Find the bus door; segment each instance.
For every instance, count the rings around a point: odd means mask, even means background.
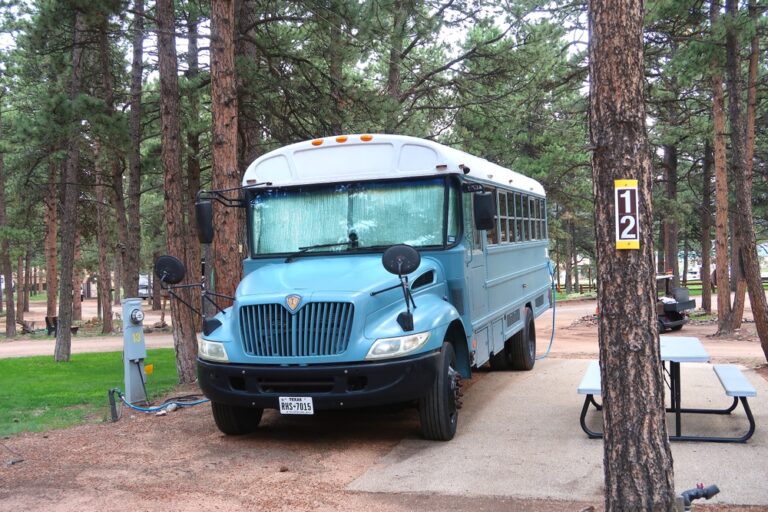
[[[488,315],[488,302],[486,281],[485,231],[475,230],[472,203],[473,194],[465,193],[464,197],[465,241],[465,261],[466,265],[465,282],[467,293],[470,303],[469,314],[470,320],[474,330],[478,320]],[[489,358],[488,335],[487,328],[473,334],[477,345],[475,349],[475,361],[484,362]]]

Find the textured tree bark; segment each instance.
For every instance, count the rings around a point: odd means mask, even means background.
[[[331,88],[328,98],[330,102],[329,109],[331,116],[329,122],[330,134],[335,135],[343,133],[343,87],[344,83],[343,74],[343,55],[344,43],[342,39],[342,18],[341,14],[342,6],[338,0],[331,0],[327,18],[329,42],[327,53],[327,58]]]
[[[30,251],[26,250],[24,254],[24,258],[25,266],[24,274],[25,278],[24,283],[23,303],[23,307],[22,311],[26,313],[30,311],[29,303],[31,288],[32,290],[32,279],[31,256]]]
[[[113,331],[112,310],[112,304],[110,298],[111,279],[108,262],[109,232],[107,226],[107,215],[105,187],[103,176],[104,172],[100,160],[100,145],[96,140],[94,144],[96,213],[96,233],[99,259],[98,266],[98,281],[99,313],[102,320],[102,334],[108,334]]]
[[[47,191],[44,202],[45,208],[45,225],[46,229],[45,233],[44,248],[46,272],[46,283],[47,303],[46,316],[51,317],[56,316],[57,312],[58,270],[57,251],[58,229],[58,213],[59,197],[56,179],[58,173],[55,161],[51,159],[48,165],[48,176]]]
[[[26,280],[24,272],[24,255],[19,253],[17,257],[16,290],[16,322],[24,322],[23,305],[24,299],[24,284]]]
[[[389,56],[387,76],[386,92],[389,97],[389,103],[386,114],[385,133],[396,133],[399,122],[399,108],[401,99],[402,79],[402,75],[401,70],[407,18],[407,7],[403,1],[399,0],[395,0],[392,5],[392,14],[393,18],[389,44]]]
[[[211,14],[211,91],[213,126],[213,169],[212,180],[214,189],[232,189],[240,186],[240,173],[237,167],[237,95],[234,60],[234,34],[235,30],[234,7],[234,0],[213,0]],[[217,205],[214,209],[214,224],[217,228],[213,243],[214,271],[214,286],[217,293],[233,297],[241,276],[242,254],[239,233],[241,222],[239,209],[228,208]]]
[[[589,5],[590,49],[590,136],[593,150],[592,161],[595,202],[599,320],[598,328],[603,397],[605,510],[674,510],[675,503],[672,459],[665,421],[664,382],[659,350],[656,314],[655,276],[652,233],[652,166],[645,124],[643,60],[643,5],[641,0],[592,0]],[[618,179],[636,179],[638,183],[640,250],[619,250],[615,248],[614,181]]]
[[[72,297],[72,319],[76,321],[82,321],[82,292],[83,271],[77,264],[81,258],[82,240],[79,232],[75,229],[75,245],[74,260],[75,266],[73,270]]]
[[[251,96],[241,74],[236,73],[238,85],[238,168],[243,170],[260,155],[261,127],[257,119],[259,114],[249,106]],[[238,35],[246,35],[250,37],[237,37],[235,43],[236,63],[241,62],[257,63],[259,59],[259,51],[249,38],[254,38],[255,32],[252,27],[254,19],[258,12],[258,7],[253,0],[239,0],[236,4]]]
[[[713,92],[713,126],[714,130],[713,139],[715,175],[715,201],[716,209],[715,226],[716,230],[715,241],[716,258],[715,279],[715,285],[717,289],[718,325],[717,335],[727,335],[733,332],[728,257],[728,189],[726,159],[724,96],[721,71],[722,67],[720,60],[714,56],[711,65],[712,72],[711,80]],[[712,0],[710,7],[710,23],[713,29],[718,25],[720,5],[719,0]]]
[[[195,204],[197,194],[201,187],[200,144],[199,117],[199,96],[197,88],[192,86],[188,94],[189,108],[187,114],[192,121],[186,134],[187,144],[187,216],[189,228],[188,232],[187,249],[191,261],[198,262],[194,267],[189,269],[190,281],[200,281],[200,273],[201,249],[196,230],[196,217]],[[198,19],[195,11],[188,13],[188,67],[187,76],[194,83],[195,78],[199,75],[198,46]],[[191,304],[200,309],[202,298],[196,293]]]
[[[78,196],[79,192],[79,151],[80,125],[73,120],[68,142],[68,150],[62,185],[64,191],[60,235],[60,256],[61,268],[59,292],[58,326],[54,357],[57,362],[69,362],[71,350],[71,338],[73,286],[74,259]],[[69,87],[69,99],[73,102],[80,92],[81,82],[81,69],[83,52],[82,43],[85,21],[84,14],[76,10],[73,34],[72,65],[72,75]]]
[[[138,284],[140,269],[141,235],[140,202],[141,188],[141,159],[140,154],[142,130],[141,121],[144,24],[144,0],[134,0],[134,11],[132,31],[132,54],[130,98],[129,134],[131,142],[128,152],[127,223],[129,228],[126,238],[126,256],[124,264],[124,287],[126,295],[130,297],[138,297]]]
[[[712,294],[710,277],[711,267],[711,233],[712,221],[711,190],[712,168],[713,161],[711,144],[706,140],[704,150],[704,156],[702,174],[701,207],[701,237],[700,241],[702,249],[702,263],[700,269],[700,276],[702,283],[702,298],[701,307],[707,314],[711,313],[711,298]]]
[[[10,244],[7,238],[3,237],[2,242],[0,242],[0,264],[4,282],[4,293],[7,306],[5,330],[6,337],[9,338],[16,336],[16,319],[13,290],[12,285],[12,267],[10,255]],[[4,152],[0,151],[0,228],[6,226],[7,220],[6,191],[5,182]],[[0,118],[0,133],[2,133],[2,118]],[[0,303],[2,303],[2,297],[0,297]]]
[[[167,243],[169,252],[180,259],[188,269],[200,262],[190,262],[186,249],[187,229],[184,217],[184,195],[181,167],[181,137],[179,95],[173,0],[157,0],[156,11],[158,26],[158,49],[161,91],[161,157],[164,174],[165,202],[165,220],[167,232]],[[171,310],[177,369],[181,383],[190,383],[196,380],[196,364],[197,346],[193,313],[178,300],[171,300]],[[179,289],[178,293],[184,300],[189,301],[192,295],[188,289]]]
[[[737,231],[739,254],[738,260],[745,277],[757,332],[766,358],[768,361],[768,306],[762,285],[755,232],[753,223],[752,194],[752,167],[746,164],[747,153],[746,140],[746,121],[742,108],[743,82],[741,72],[739,49],[739,27],[735,20],[739,17],[738,0],[726,0],[726,9],[732,20],[726,26],[726,59],[727,67],[729,100],[729,114],[731,127],[732,169],[734,179],[736,202],[739,206],[734,212],[736,224],[740,227]]]
[[[667,270],[671,269],[674,277],[672,285],[674,289],[680,285],[680,275],[678,263],[678,232],[679,230],[677,221],[674,217],[670,217],[664,220],[665,240],[664,250]],[[676,145],[664,145],[663,150],[664,152],[663,159],[666,181],[666,197],[670,204],[677,202],[677,181],[678,153]],[[669,116],[674,119],[675,115]]]

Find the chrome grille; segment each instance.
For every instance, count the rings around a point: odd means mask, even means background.
[[[336,355],[346,351],[349,341],[354,310],[353,304],[334,302],[309,302],[292,315],[282,304],[268,304],[248,305],[240,307],[240,330],[245,352],[250,355],[264,357],[298,357]]]

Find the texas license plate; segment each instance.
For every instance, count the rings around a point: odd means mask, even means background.
[[[287,414],[313,415],[314,413],[313,401],[312,397],[279,397],[280,414]]]

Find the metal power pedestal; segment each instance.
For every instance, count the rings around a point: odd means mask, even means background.
[[[123,300],[123,332],[124,348],[123,352],[124,370],[125,398],[129,403],[146,402],[147,398],[145,389],[146,377],[144,370],[144,360],[146,356],[146,349],[143,331],[143,322],[144,316],[141,298],[128,298]]]

